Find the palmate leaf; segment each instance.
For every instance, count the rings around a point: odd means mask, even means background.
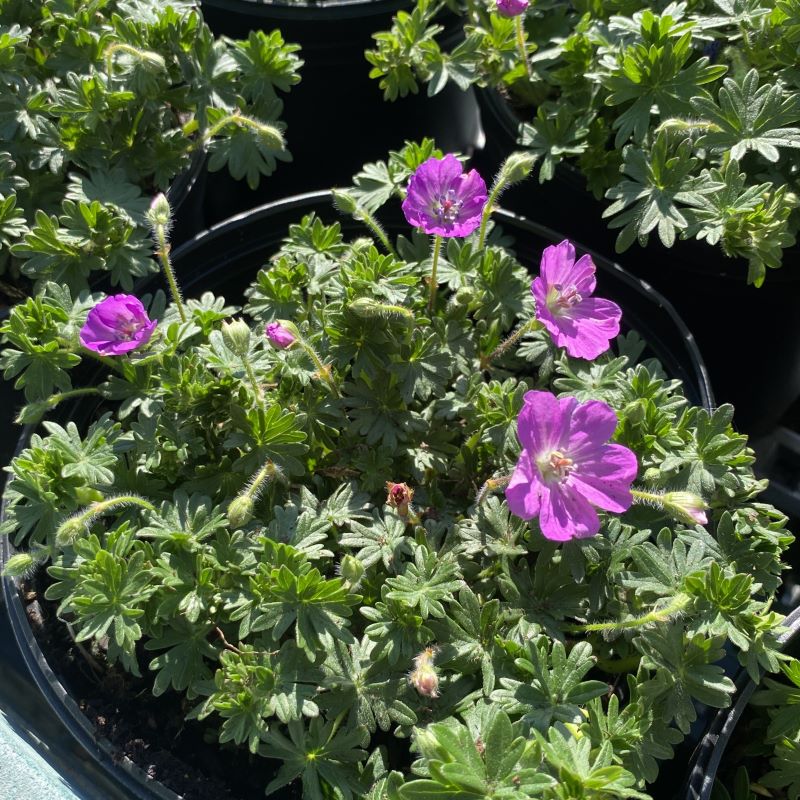
[[[688,639],[682,622],[663,624],[659,628],[645,631],[633,640],[635,646],[642,654],[642,666],[655,672],[638,687],[643,699],[655,709],[662,720],[668,723],[674,720],[680,730],[685,733],[689,731],[691,724],[696,718],[695,699],[706,705],[716,708],[723,708],[729,705],[736,687],[722,668],[714,663],[722,658],[724,653],[720,645],[722,638],[706,638],[700,634]]]
[[[542,749],[544,759],[559,780],[552,796],[561,800],[572,800],[576,797],[599,798],[618,798],[622,800],[651,800],[649,796],[633,788],[636,784],[636,776],[621,766],[612,766],[612,750],[607,742],[595,751],[589,738],[574,738],[563,728],[554,727],[549,729],[547,739],[540,731],[535,731],[536,739]]]
[[[265,410],[261,405],[246,412],[238,405],[232,408],[232,420],[238,429],[225,440],[225,447],[236,447],[247,446],[251,448],[249,453],[241,458],[236,466],[253,472],[262,466],[270,458],[293,474],[303,474],[304,468],[298,457],[307,451],[305,441],[307,437],[301,426],[303,420],[295,414],[282,408],[279,403],[274,403]]]
[[[379,728],[384,731],[390,730],[392,722],[407,726],[417,723],[417,717],[413,710],[398,697],[407,684],[405,675],[392,674],[373,657],[375,643],[366,636],[360,641],[348,646],[337,642],[323,665],[325,676],[320,685],[328,691],[320,695],[319,701],[326,713],[332,717],[348,711],[352,726],[373,733]]]
[[[270,176],[277,167],[277,161],[291,162],[291,155],[284,145],[279,146],[274,134],[264,132],[259,125],[239,125],[232,122],[224,127],[224,132],[221,138],[215,138],[208,146],[209,153],[208,170],[212,172],[220,170],[227,165],[232,177],[238,180],[244,177],[250,189],[257,189],[262,176]],[[208,109],[209,124],[214,124],[223,120],[229,113],[223,109]],[[280,110],[276,107],[271,114],[263,114],[268,118],[276,118]]]
[[[219,655],[220,666],[215,673],[213,682],[198,683],[198,690],[209,697],[189,713],[188,718],[203,719],[215,711],[225,720],[220,733],[220,742],[233,741],[238,744],[247,743],[251,752],[256,753],[269,728],[269,720],[274,717],[284,724],[305,717],[316,718],[319,714],[319,708],[314,700],[322,673],[311,664],[293,642],[287,640],[279,650],[271,649],[271,641],[259,638],[252,644],[240,644],[236,651],[224,650]]]
[[[420,545],[416,547],[414,554],[414,562],[406,565],[402,574],[386,579],[386,585],[391,589],[386,595],[387,599],[400,603],[409,608],[419,607],[422,618],[426,619],[430,616],[441,618],[445,616],[445,609],[442,601],[452,600],[453,596],[464,584],[457,564]]]
[[[523,800],[541,797],[543,792],[554,785],[555,781],[543,770],[536,749],[529,746],[518,725],[513,725],[507,714],[496,707],[478,707],[478,713],[471,719],[469,727],[452,718],[428,726],[416,732],[415,742],[424,759],[430,778],[410,780],[399,788],[398,795],[401,800]]]
[[[405,402],[410,403],[414,397],[424,401],[432,395],[442,396],[453,371],[453,360],[436,333],[427,336],[417,329],[408,346],[402,349],[398,360],[389,365],[389,371],[398,376],[400,382],[398,388]]]
[[[276,778],[266,786],[267,796],[299,778],[302,782],[302,796],[308,800],[328,800],[332,796],[346,800],[353,800],[364,795],[368,788],[360,776],[357,764],[367,759],[367,753],[359,748],[362,734],[358,728],[348,731],[335,729],[333,721],[325,722],[320,718],[314,718],[307,726],[301,721],[288,722],[288,737],[274,729],[267,733],[260,752],[265,757],[278,759],[283,762]]]
[[[615,147],[619,148],[632,138],[636,142],[644,141],[650,128],[652,109],[656,107],[662,118],[678,116],[689,109],[691,99],[705,92],[699,87],[712,82],[725,73],[728,67],[721,65],[710,65],[707,57],[702,57],[687,65],[693,54],[691,31],[686,31],[686,23],[675,26],[670,15],[659,17],[647,9],[641,16],[641,40],[623,49],[616,66],[604,82],[609,94],[605,104],[613,106],[634,102],[618,116],[613,127],[617,129]]]
[[[176,617],[159,636],[146,642],[145,649],[152,651],[164,650],[150,662],[149,669],[156,672],[152,691],[154,696],[159,696],[170,688],[180,691],[187,690],[187,695],[190,699],[195,696],[193,685],[206,680],[212,675],[209,661],[213,661],[218,655],[219,650],[209,642],[208,637],[212,629],[210,624],[192,624]]]
[[[382,517],[375,509],[371,524],[364,524],[354,521],[350,522],[350,530],[342,533],[339,543],[342,547],[357,548],[356,556],[363,564],[365,568],[369,568],[381,562],[387,571],[396,572],[401,568],[402,555],[412,555],[412,540],[406,534],[407,522],[392,511],[387,510]]]
[[[800,148],[800,127],[786,127],[800,120],[800,97],[786,92],[781,84],[765,84],[760,87],[758,71],[754,68],[738,79],[726,78],[718,93],[718,103],[707,97],[699,96],[692,98],[691,104],[694,112],[714,127],[698,139],[697,145],[715,151],[729,152],[732,159],[740,160],[749,151],[756,151],[769,162],[776,162],[780,155],[779,148]]]
[[[662,130],[658,135],[649,153],[635,145],[628,145],[623,152],[624,161],[623,172],[629,177],[607,191],[606,197],[614,201],[603,213],[604,218],[612,217],[608,227],[622,229],[616,240],[616,250],[623,253],[637,238],[643,246],[647,243],[650,234],[655,228],[662,243],[669,248],[674,244],[676,234],[688,227],[688,221],[677,205],[694,203],[691,178],[699,161],[692,156],[693,147],[690,139],[684,139],[675,149],[671,145],[668,133]]]
[[[544,635],[529,643],[523,652],[525,657],[516,658],[514,663],[518,671],[527,677],[522,681],[505,677],[499,678],[503,688],[494,691],[490,697],[510,714],[519,715],[525,725],[538,730],[545,730],[556,722],[578,723],[582,721],[580,706],[608,692],[608,686],[605,682],[594,680],[583,681],[584,676],[594,667],[591,645],[586,641],[575,644],[568,654],[563,643],[557,641],[552,642]]]

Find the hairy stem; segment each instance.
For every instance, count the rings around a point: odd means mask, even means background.
[[[432,260],[428,305],[428,313],[432,315],[438,289],[437,272],[438,263],[442,242],[442,236],[435,235],[433,243]]]

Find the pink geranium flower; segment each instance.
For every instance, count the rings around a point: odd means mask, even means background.
[[[406,197],[402,204],[402,209],[409,224],[421,228],[427,234],[449,237],[466,237],[480,225],[481,218],[487,199],[486,183],[475,169],[465,174],[461,162],[451,153],[440,159],[433,157],[422,163],[411,177]]]
[[[515,17],[525,12],[529,5],[529,0],[497,0],[496,7],[497,13],[506,17]]]
[[[607,443],[618,425],[615,413],[606,403],[598,401],[579,402],[573,397],[558,398],[550,392],[530,391],[524,396],[525,404],[518,417],[518,436],[523,448],[506,491],[507,502],[512,513],[526,520],[538,517],[543,536],[551,540],[562,541],[593,536],[599,531],[600,523],[595,507],[620,514],[628,509],[632,502],[630,487],[638,471],[636,455],[623,445]]]
[[[93,307],[89,312],[86,320],[79,333],[81,344],[88,349],[103,355],[120,355],[134,350],[148,342],[157,324],[149,319],[143,305],[134,295],[118,294],[106,298]]]
[[[609,300],[592,297],[596,284],[594,263],[588,253],[575,262],[575,247],[566,239],[559,244],[545,248],[541,259],[540,276],[534,279],[531,289],[536,302],[536,316],[544,325],[559,347],[564,347],[570,356],[592,360],[607,350],[611,340],[618,335],[620,330],[621,310],[617,304]]]

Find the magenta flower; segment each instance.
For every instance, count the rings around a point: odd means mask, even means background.
[[[265,334],[272,345],[279,349],[285,349],[291,346],[296,340],[296,338],[289,329],[285,327],[278,322],[271,322],[266,327]]]
[[[592,297],[596,284],[594,263],[589,255],[584,255],[576,263],[574,246],[565,239],[559,244],[545,248],[541,259],[540,276],[534,279],[531,289],[536,302],[536,316],[544,325],[558,346],[564,347],[570,356],[592,360],[609,348],[611,339],[619,335],[621,310],[617,304],[605,299]]]
[[[136,349],[148,342],[157,324],[157,320],[151,321],[139,299],[132,295],[118,294],[106,298],[93,307],[89,312],[86,321],[80,331],[79,336],[81,343],[85,348],[104,355],[120,355]]]
[[[506,17],[514,17],[524,13],[529,5],[529,0],[497,0],[497,5],[496,10],[499,15]]]
[[[486,184],[475,169],[465,174],[461,163],[453,154],[447,154],[441,160],[433,157],[422,163],[411,177],[406,197],[402,204],[402,209],[409,224],[423,229],[425,233],[448,237],[466,237],[479,226],[487,198]]]
[[[595,507],[617,513],[627,510],[633,502],[630,487],[638,471],[636,455],[623,445],[607,443],[618,425],[615,413],[606,403],[592,400],[581,404],[573,397],[558,398],[550,392],[532,391],[525,394],[525,404],[518,417],[518,436],[523,448],[506,491],[507,502],[512,513],[527,520],[537,517],[543,534],[548,539],[562,541],[593,536],[599,531],[600,523]]]

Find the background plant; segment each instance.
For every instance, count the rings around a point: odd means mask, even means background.
[[[532,317],[531,277],[498,230],[448,240],[438,263],[441,288],[429,313],[430,241],[415,231],[389,239],[391,254],[373,234],[383,205],[400,204],[408,176],[436,150],[424,141],[367,168],[336,201],[370,223],[362,236],[346,242],[339,224],[310,214],[298,222],[250,285],[243,311],[251,324],[229,321],[241,310],[208,293],[185,301],[186,322],[161,293],[145,299],[148,316],[160,323],[144,348],[101,364],[94,380],[76,332],[100,297],[49,283],[40,296],[15,307],[3,329],[5,374],[20,377],[28,403],[19,416],[31,422],[48,415],[11,467],[2,530],[26,548],[7,567],[17,575],[50,561],[48,597],[97,656],[153,675],[153,693],[182,692],[219,737],[279,763],[267,793],[300,779],[304,797],[430,798],[434,793],[459,798],[640,798],[695,720],[695,702],[726,706],[735,687],[718,662],[730,641],[751,674],[779,668],[775,636],[780,617],[769,610],[781,571],[780,555],[791,540],[784,516],[756,499],[764,484],[752,476],[752,453],[731,427],[732,408],[689,408],[678,383],[666,377],[631,331],[594,362],[571,359],[537,329],[494,356],[509,334]],[[603,514],[600,535],[558,546],[511,513],[486,482],[509,472],[519,456],[515,419],[531,387],[604,400],[620,417],[615,439],[637,453],[640,480],[657,499],[620,515]],[[657,494],[678,489],[698,494],[710,507],[708,528],[679,520]],[[56,420],[52,411],[77,393],[95,395],[99,406],[84,425]],[[277,337],[273,347],[262,330],[275,321],[295,338]],[[395,735],[391,756],[379,732]]]
[[[90,275],[104,271],[112,284],[130,289],[135,279],[153,269],[144,216],[152,196],[206,153],[211,171],[227,167],[235,178],[245,178],[252,188],[275,170],[277,161],[289,159],[281,129],[282,96],[299,80],[298,46],[284,43],[279,32],[253,32],[246,41],[215,40],[193,3],[150,0],[34,0],[4,0],[0,5],[0,267],[0,272],[12,277],[20,272],[38,287],[49,280],[68,285],[75,293],[86,286]]]
[[[612,228],[620,230],[616,247],[621,252],[637,241],[644,245],[654,231],[666,248],[678,238],[696,238],[720,247],[725,255],[748,260],[748,283],[762,284],[767,269],[781,266],[784,250],[795,243],[800,221],[798,206],[800,123],[800,4],[794,0],[702,0],[687,2],[563,2],[532,0],[524,18],[528,65],[519,57],[514,20],[494,13],[494,0],[455,4],[464,19],[466,39],[447,53],[437,44],[438,16],[454,4],[419,0],[411,12],[398,11],[391,31],[375,34],[376,48],[366,54],[387,100],[418,91],[418,83],[427,83],[430,96],[439,92],[451,80],[464,89],[472,84],[501,90],[520,116],[519,141],[540,157],[539,181],[550,180],[562,160],[579,167],[594,195],[612,200],[604,214]]]

